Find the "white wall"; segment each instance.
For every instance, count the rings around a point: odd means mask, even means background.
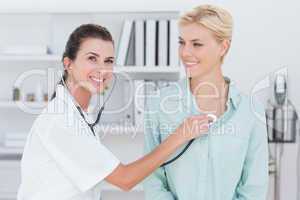
[[[162,4],[161,1],[155,0],[125,0],[127,1],[113,0],[108,1],[102,0],[87,0],[83,1],[77,0],[42,0],[44,1],[36,0],[2,0],[4,6],[0,6],[0,12],[63,12],[67,11],[72,12],[79,12],[118,11],[129,11],[127,10],[135,11],[154,11],[177,10],[182,7],[187,8],[189,7],[191,0],[188,4],[187,1],[177,0],[164,0]]]
[[[248,91],[252,88],[255,82],[270,72],[274,71],[282,66],[287,66],[290,72],[291,90],[291,97],[299,109],[300,103],[300,93],[296,93],[296,78],[299,77],[300,70],[297,69],[298,60],[296,54],[300,51],[299,40],[300,27],[297,26],[300,15],[300,3],[295,0],[288,0],[284,1],[274,0],[255,0],[249,1],[227,0],[204,1],[198,0],[191,0],[187,1],[179,0],[164,0],[162,4],[160,0],[124,0],[126,1],[114,0],[107,1],[101,0],[42,0],[1,0],[0,7],[0,13],[19,12],[90,12],[135,11],[156,11],[177,10],[184,11],[202,3],[217,3],[230,10],[234,17],[235,23],[234,35],[232,48],[229,57],[226,62],[225,70],[228,74],[239,82],[242,89]],[[245,74],[246,71],[251,71],[251,74]]]
[[[235,80],[243,91],[250,92],[257,82],[269,74],[284,66],[288,68],[290,97],[296,106],[300,111],[300,95],[298,81],[300,78],[300,62],[297,55],[300,53],[300,28],[299,24],[300,14],[300,2],[295,0],[255,0],[247,1],[231,0],[207,1],[191,0],[187,1],[183,0],[126,0],[122,1],[118,0],[112,0],[108,1],[100,0],[87,0],[83,1],[67,0],[1,0],[0,7],[0,12],[90,12],[105,11],[152,11],[175,10],[183,10],[188,9],[203,2],[216,2],[228,8],[234,16],[235,26],[232,48],[224,66],[224,70],[231,78]],[[283,163],[283,178],[282,199],[296,200],[296,145],[286,145]]]
[[[297,25],[300,18],[299,7],[300,9],[300,2],[290,0],[284,1],[264,0],[262,1],[256,0],[250,1],[224,1],[224,4],[230,9],[234,16],[235,22],[235,28],[233,40],[233,45],[229,56],[224,68],[226,72],[238,83],[241,89],[249,93],[256,84],[270,74],[272,74],[281,67],[287,67],[289,79],[289,92],[290,98],[300,112],[300,97],[298,81],[300,77],[300,63],[299,58],[300,46],[300,26]],[[296,200],[296,161],[297,145],[290,144],[285,146],[284,156],[282,162],[282,182],[281,199]]]

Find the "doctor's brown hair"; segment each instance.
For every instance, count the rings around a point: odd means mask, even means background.
[[[66,57],[73,61],[77,58],[76,57],[78,52],[83,41],[86,39],[92,38],[101,39],[105,41],[110,41],[114,43],[111,33],[104,27],[99,25],[93,24],[83,24],[74,30],[69,37],[67,42],[65,48],[62,58],[62,63],[64,59]],[[64,72],[62,78],[58,83],[59,84],[63,85],[63,82],[67,82],[66,81],[68,77],[68,74],[66,69],[64,69]],[[56,92],[55,91],[51,97],[51,100],[55,98],[56,94]]]

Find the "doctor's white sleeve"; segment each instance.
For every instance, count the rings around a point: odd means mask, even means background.
[[[50,126],[46,127],[45,134],[38,134],[43,145],[62,172],[69,180],[83,192],[89,190],[108,176],[120,163],[118,159],[103,145],[93,136],[85,134],[80,134],[74,127],[64,126],[62,122],[57,120],[57,122]]]
[[[159,168],[145,179],[144,183],[145,199],[148,200],[176,200],[172,193],[169,189],[167,179],[164,168]],[[157,105],[160,102],[156,102],[156,106],[154,105],[155,101],[153,101],[146,104],[144,119],[144,150],[145,154],[150,152],[160,144],[159,135],[158,119],[156,114],[151,113],[149,112],[154,112],[158,111]]]

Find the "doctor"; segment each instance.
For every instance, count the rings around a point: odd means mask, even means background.
[[[130,164],[122,164],[101,142],[92,128],[88,125],[89,121],[86,113],[91,96],[102,92],[112,78],[112,69],[114,62],[114,46],[111,34],[103,27],[91,24],[87,24],[79,27],[70,35],[63,56],[63,63],[65,70],[63,78],[57,89],[53,99],[34,123],[27,140],[21,163],[21,183],[18,193],[18,200],[100,200],[101,182],[105,180],[127,192],[149,175],[157,168],[178,148],[188,141],[207,131],[209,118],[205,115],[191,117],[181,124],[168,139],[147,155]],[[193,125],[193,131],[189,131]]]

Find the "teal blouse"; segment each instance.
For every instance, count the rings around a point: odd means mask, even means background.
[[[191,200],[195,199],[200,200],[265,200],[267,195],[268,187],[268,152],[267,135],[264,109],[262,105],[243,94],[237,89],[233,83],[230,82],[226,112],[211,126],[209,132],[197,138],[187,151],[177,160],[173,163],[157,170],[144,181],[144,187],[146,200]],[[193,115],[203,114],[199,110],[194,97],[190,91],[189,83],[188,79],[184,79],[160,89],[148,96],[146,105],[145,118],[145,153],[150,152],[172,133],[183,121],[186,118]],[[170,159],[182,151],[184,146],[174,153]]]

